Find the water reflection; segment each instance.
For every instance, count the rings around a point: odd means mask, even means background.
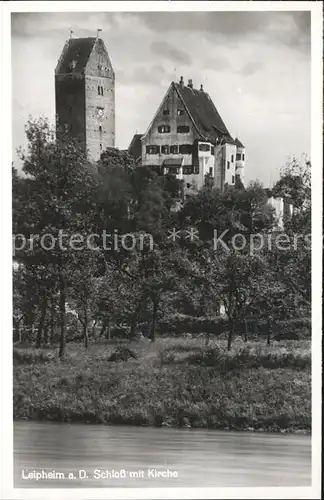
[[[207,430],[107,426],[58,423],[16,422],[14,426],[15,487],[75,487],[152,487],[201,486],[211,487],[238,486],[311,486],[311,438],[306,436],[247,433],[232,433]],[[36,480],[33,476],[51,472],[64,474],[64,478]],[[125,471],[126,477],[116,477],[120,471]],[[155,471],[159,473],[169,477],[154,477]],[[26,477],[30,474],[31,479],[23,479],[22,474]]]

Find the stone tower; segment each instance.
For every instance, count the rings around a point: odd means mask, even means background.
[[[67,133],[79,141],[83,148],[88,151],[89,158],[95,161],[99,159],[101,152],[107,148],[115,146],[115,75],[103,39],[91,37],[92,38],[71,38],[66,42],[55,71],[55,88],[56,110],[58,129]]]

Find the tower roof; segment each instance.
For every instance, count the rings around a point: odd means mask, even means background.
[[[73,71],[78,73],[82,72],[85,68],[97,39],[94,37],[87,38],[72,38],[67,41],[65,45],[62,53],[57,65],[56,69],[56,73],[70,73],[72,70],[72,64],[73,66]]]
[[[199,90],[193,88],[191,83],[187,86],[180,83],[173,83],[174,86],[177,92],[187,109],[198,131],[202,137],[213,142],[221,136],[225,138],[227,142],[234,142],[227,128],[213,102],[208,93],[207,93],[201,89]]]

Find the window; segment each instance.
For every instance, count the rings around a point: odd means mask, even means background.
[[[153,145],[149,146],[146,146],[146,153],[149,154],[159,154],[160,152],[160,147],[158,146]]]
[[[236,183],[235,182],[235,178],[236,177],[232,176],[232,184]]]
[[[227,169],[230,169],[230,163],[231,162],[227,161]]]
[[[211,146],[211,155],[214,155],[215,153],[215,147],[213,146]]]
[[[239,153],[237,153],[236,158],[237,161],[241,160],[241,154]]]
[[[210,145],[208,144],[199,144],[199,151],[207,152],[210,151]]]
[[[99,131],[101,135],[102,132],[102,126],[99,126]]]
[[[191,154],[192,152],[192,146],[189,144],[184,144],[179,146],[179,154]]]
[[[177,111],[177,115],[180,116],[180,115],[184,115],[184,109],[178,109]]]
[[[158,127],[158,132],[161,133],[170,133],[170,126],[168,125],[161,125],[159,126]]]
[[[234,160],[234,155],[231,155],[231,161],[233,164]]]
[[[191,185],[190,183],[187,183],[186,186],[188,189],[192,186]]]
[[[173,145],[171,146],[170,147],[170,153],[173,154],[178,154],[178,147],[177,145]]]
[[[170,114],[170,110],[168,109],[164,109],[163,111],[163,115],[169,115]]]
[[[189,126],[185,125],[179,125],[177,128],[177,133],[189,133]]]
[[[193,174],[193,167],[191,166],[184,166],[183,169],[183,174],[185,175],[189,175]]]
[[[199,174],[199,166],[195,166],[194,169],[194,174]]]
[[[243,155],[242,153],[242,159],[244,162],[245,157],[244,153]]]
[[[209,169],[209,173],[212,177],[213,175],[213,167],[210,167]]]
[[[161,148],[161,153],[164,154],[169,154],[169,146],[167,145],[162,145]]]
[[[98,95],[102,94],[101,93],[101,89],[99,85],[98,87]]]

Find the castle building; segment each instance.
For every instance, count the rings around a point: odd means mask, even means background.
[[[65,132],[76,139],[88,153],[90,159],[96,161],[107,147],[115,147],[115,75],[105,44],[101,38],[89,37],[91,38],[70,38],[65,44],[55,70],[55,92],[58,132]]]
[[[191,80],[185,85],[182,76],[179,83],[172,82],[167,91],[145,134],[135,134],[127,151],[144,166],[150,167],[160,174],[173,173],[179,179],[183,180],[185,194],[198,190],[204,185],[206,176],[210,176],[215,186],[223,190],[226,185],[235,185],[238,176],[244,184],[245,146],[237,139],[233,139],[209,95],[204,90],[202,84],[199,90],[195,89]]]

